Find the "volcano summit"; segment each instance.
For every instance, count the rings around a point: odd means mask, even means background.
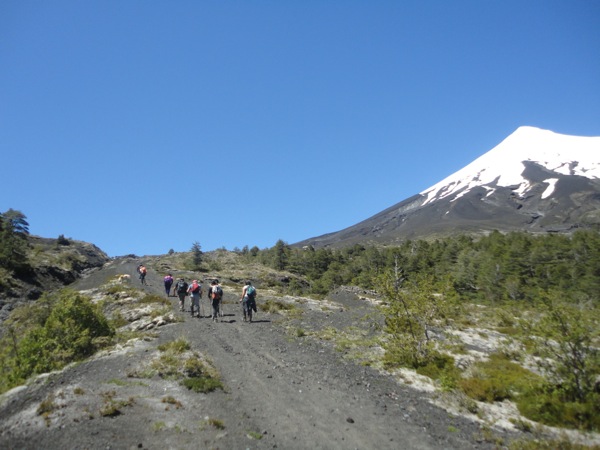
[[[578,228],[591,228],[600,226],[600,137],[567,136],[532,127],[520,127],[497,146],[463,168],[431,187],[357,224],[340,231],[305,240],[297,245],[312,245],[316,247],[374,243],[391,244],[404,240],[439,237],[462,233],[478,234],[493,231],[569,232]]]

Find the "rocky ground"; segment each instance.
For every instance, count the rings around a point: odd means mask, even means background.
[[[463,417],[449,413],[433,404],[431,395],[400,383],[391,375],[344,357],[344,352],[335,350],[329,341],[316,338],[316,331],[346,327],[356,322],[367,323],[366,317],[375,312],[373,306],[351,293],[339,293],[317,308],[308,301],[297,303],[305,312],[291,315],[259,312],[252,323],[242,322],[238,299],[240,290],[225,286],[225,316],[216,324],[208,318],[193,318],[188,311],[180,313],[174,298],[170,298],[174,314],[183,320],[150,330],[146,339],[115,349],[37,380],[2,396],[0,402],[0,449],[189,449],[193,448],[240,449],[441,449],[500,448],[514,437],[500,430],[491,430]],[[176,382],[158,378],[135,377],[158,353],[158,345],[181,338],[188,340],[192,349],[211,361],[220,374],[224,389],[205,394],[194,393]],[[120,273],[131,274],[130,283],[149,292],[163,295],[162,274],[149,270],[147,286],[140,287],[135,275],[136,259],[112,262],[76,284],[77,289],[91,289]],[[101,413],[107,404],[119,404],[118,413],[107,415]],[[266,301],[259,289],[258,303]]]

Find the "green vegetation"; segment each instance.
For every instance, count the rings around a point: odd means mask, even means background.
[[[72,291],[65,290],[54,294],[45,295],[35,304],[20,307],[14,310],[9,320],[5,322],[7,332],[0,343],[0,393],[24,382],[30,376],[60,369],[71,362],[81,360],[91,355],[99,349],[109,345],[114,335],[114,331],[98,307],[88,298]]]
[[[278,300],[269,299],[264,302],[258,305],[262,311],[268,313],[287,314],[296,315],[301,313],[300,309],[294,304],[285,302]]]
[[[511,300],[529,302],[535,300],[540,293],[555,289],[576,293],[597,303],[597,294],[600,289],[600,233],[581,229],[572,235],[549,234],[540,236],[519,232],[505,234],[494,232],[477,240],[465,235],[429,241],[405,241],[397,247],[369,247],[358,244],[351,247],[338,249],[326,248],[292,248],[280,240],[272,249],[251,251],[246,248],[239,255],[248,262],[256,261],[280,271],[284,270],[309,281],[303,285],[294,284],[294,289],[302,288],[305,294],[325,295],[336,287],[343,285],[354,285],[369,289],[378,289],[378,277],[398,266],[406,278],[429,275],[437,280],[448,276],[454,288],[463,298],[483,303],[499,303]],[[291,282],[282,284],[282,288],[290,290]]]
[[[535,316],[530,319],[520,319],[527,336],[525,340],[531,353],[535,356],[539,368],[546,376],[547,380],[543,383],[537,383],[517,401],[520,412],[529,419],[550,425],[591,430],[600,430],[600,394],[598,390],[597,381],[600,374],[600,350],[598,346],[600,338],[600,311],[589,302],[578,302],[574,299],[562,296],[553,291],[536,301]]]
[[[200,243],[196,241],[193,244],[191,250],[192,256],[190,264],[190,269],[198,271],[202,269],[203,256],[203,252],[202,252]]]
[[[161,399],[161,402],[169,405],[173,405],[177,409],[183,408],[183,407],[182,403],[178,400],[171,396],[166,396]],[[168,406],[166,409],[168,410]]]
[[[435,282],[432,277],[416,275],[406,282],[396,271],[394,276],[382,277],[380,283],[388,305],[382,309],[385,315],[384,366],[389,367],[409,367],[438,381],[444,390],[459,390],[474,400],[485,402],[513,400],[526,418],[549,425],[589,430],[600,430],[600,395],[596,389],[596,380],[600,373],[600,357],[598,346],[600,339],[600,318],[598,308],[592,301],[578,302],[564,293],[560,295],[553,291],[542,295],[538,301],[520,304],[520,310],[514,304],[510,305],[520,317],[510,321],[505,309],[499,309],[500,323],[512,330],[519,327],[521,331],[511,336],[520,340],[523,353],[527,350],[537,363],[542,376],[533,373],[510,359],[523,359],[524,355],[514,350],[489,355],[489,359],[473,364],[465,374],[456,369],[452,358],[446,354],[438,339],[431,339],[430,330],[440,331],[451,326],[457,314],[456,291],[446,282]],[[485,333],[479,332],[482,339],[489,338]]]
[[[222,430],[225,429],[225,426],[223,421],[219,419],[213,418],[209,418],[207,423],[215,428]]]
[[[198,393],[206,393],[214,391],[217,389],[222,389],[223,387],[222,383],[218,380],[210,377],[200,376],[202,377],[194,377],[185,379],[182,383],[186,387],[191,390]]]
[[[102,406],[99,411],[101,416],[106,417],[115,417],[122,414],[122,408],[131,406],[135,403],[135,399],[132,397],[130,397],[126,400],[122,400],[116,399],[116,391],[108,391],[101,394],[103,398],[104,402]]]
[[[358,245],[339,249],[292,248],[280,240],[272,249],[252,252],[245,248],[239,256],[249,262],[255,261],[291,274],[278,287],[287,294],[322,296],[339,286],[352,285],[375,290],[383,296],[385,323],[381,343],[385,351],[383,359],[384,368],[408,367],[437,381],[441,389],[461,393],[472,411],[478,410],[473,400],[490,402],[508,399],[514,401],[525,417],[545,424],[600,431],[600,397],[596,381],[600,375],[600,302],[600,233],[593,231],[578,231],[571,235],[551,235],[535,236],[525,233],[494,233],[478,239],[463,236],[427,241],[406,241],[397,247],[377,248]],[[494,330],[504,334],[504,350],[470,366],[464,374],[447,351],[461,346],[447,340],[449,329],[459,330],[475,326],[487,329],[478,333],[482,340],[490,340]],[[335,341],[337,348],[344,351],[356,347],[342,331],[327,329],[309,335]],[[263,306],[264,311],[282,312],[283,304],[269,300]],[[540,376],[521,366],[526,361],[537,361]],[[292,329],[299,338],[305,334],[304,329]]]
[[[599,450],[600,446],[596,445],[590,446],[570,442],[566,437],[565,438],[552,440],[524,439],[515,440],[509,444],[509,450]]]
[[[150,362],[149,366],[130,373],[127,376],[141,378],[150,378],[157,376],[164,379],[177,380],[183,385],[195,392],[211,392],[217,389],[224,389],[218,373],[209,363],[201,358],[200,355],[192,351],[189,342],[182,338],[159,345],[158,349],[161,353],[158,357]]]
[[[338,249],[292,248],[280,239],[272,249],[244,248],[231,253],[224,249],[204,254],[196,241],[189,253],[170,252],[157,262],[165,270],[225,271],[233,284],[252,273],[262,287],[292,295],[321,298],[340,286],[351,285],[378,292],[383,304],[376,314],[383,317],[383,325],[367,331],[358,327],[309,331],[296,324],[290,326],[289,333],[299,338],[310,336],[334,342],[335,348],[367,365],[376,364],[391,369],[404,366],[432,379],[443,391],[451,391],[468,412],[484,411],[477,402],[514,401],[523,417],[543,424],[600,431],[600,395],[597,382],[600,372],[600,232],[578,231],[573,234],[535,236],[525,233],[493,233],[480,238],[460,236],[430,241],[406,241],[395,247],[369,247],[361,245]],[[29,376],[59,368],[86,357],[115,340],[140,335],[131,331],[115,337],[113,329],[127,323],[118,307],[129,300],[160,305],[154,315],[171,310],[171,302],[159,295],[141,296],[128,286],[112,285],[103,291],[109,296],[103,306],[112,311],[110,324],[88,298],[67,291],[45,296],[34,305],[13,310],[0,346],[0,393],[25,381]],[[182,339],[160,345],[160,354],[146,366],[129,374],[141,378],[159,377],[176,381],[199,393],[223,388],[217,371]],[[43,245],[27,246],[28,225],[23,214],[10,210],[0,215],[0,289],[9,289],[16,270],[27,271],[33,261],[46,259]],[[470,347],[451,337],[467,330],[476,341],[490,341],[501,333],[498,351],[474,363]],[[297,303],[262,297],[258,306],[265,312],[283,314],[293,320],[303,312]],[[73,264],[77,257],[66,254],[73,245],[61,235],[56,246],[64,249],[52,259],[66,267]],[[102,415],[117,414],[125,403],[107,399]],[[166,406],[182,407],[176,399],[165,397]],[[51,415],[54,403],[50,400],[41,414]],[[529,422],[519,421],[519,429],[531,430]]]
[[[384,345],[386,352],[384,362],[387,367],[407,366],[417,369],[432,364],[439,365],[439,361],[444,361],[440,354],[432,337],[433,328],[440,325],[458,314],[456,294],[447,280],[436,282],[431,275],[417,276],[404,287],[401,287],[403,280],[397,267],[394,274],[386,274],[380,277],[380,286],[388,302],[385,312],[385,330],[389,336],[388,341]]]
[[[248,437],[257,440],[261,440],[263,436],[261,433],[253,431],[249,431],[248,433]]]
[[[543,379],[539,376],[511,361],[503,354],[499,353],[491,354],[488,360],[479,362],[472,367],[470,375],[457,381],[458,387],[466,394],[470,397],[479,401],[489,402],[500,401],[507,399],[513,400],[518,399],[519,395],[528,392],[542,383]]]
[[[50,425],[51,415],[54,411],[58,409],[58,405],[55,402],[55,398],[54,394],[49,394],[40,404],[37,409],[36,413],[44,418],[46,425],[48,426]]]
[[[27,252],[28,247],[27,238],[29,234],[29,225],[24,214],[11,208],[5,212],[0,214],[0,266],[10,271],[21,272],[27,271],[29,267]]]
[[[157,421],[159,422],[155,422],[152,426],[152,430],[155,432],[157,432],[165,430],[167,427],[166,423],[162,421]]]

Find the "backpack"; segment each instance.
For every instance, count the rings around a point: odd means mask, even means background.
[[[253,300],[255,298],[256,294],[256,289],[251,285],[249,285],[247,289],[246,293],[249,298]]]
[[[140,269],[140,273],[144,275],[147,273],[147,269],[145,267],[141,267]]]
[[[213,299],[221,299],[223,292],[221,287],[217,285],[218,286],[213,287],[212,290]]]
[[[182,294],[180,293],[185,293],[187,290],[188,285],[187,284],[185,281],[179,281],[177,284],[177,293]]]
[[[191,288],[191,292],[194,293],[199,293],[201,288],[201,285],[198,283],[193,283]]]

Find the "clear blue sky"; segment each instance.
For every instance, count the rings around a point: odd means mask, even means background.
[[[435,184],[495,146],[522,124],[566,134],[600,136],[600,2],[591,0],[405,1],[304,0],[118,1],[37,1],[5,0],[0,3],[0,153],[2,164],[0,211],[15,208],[27,216],[32,234],[49,237],[65,236],[94,243],[112,256],[134,253],[140,255],[187,251],[196,240],[207,250],[248,246],[271,247],[279,239],[292,243],[353,225]]]

